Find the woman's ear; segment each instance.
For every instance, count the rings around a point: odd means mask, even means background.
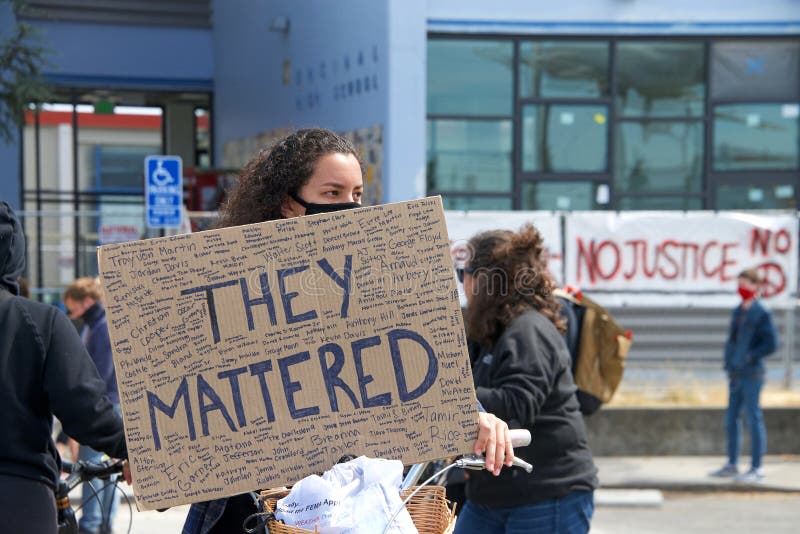
[[[304,215],[305,211],[304,208],[287,194],[284,198],[280,208],[281,215],[285,218],[291,218],[299,216]]]

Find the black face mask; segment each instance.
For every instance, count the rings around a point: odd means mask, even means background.
[[[304,201],[296,193],[290,193],[290,196],[297,202],[306,209],[305,215],[311,215],[323,213],[327,213],[362,207],[358,202],[335,203],[312,203]]]

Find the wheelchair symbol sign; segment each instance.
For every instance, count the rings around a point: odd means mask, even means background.
[[[145,160],[145,201],[147,226],[151,228],[172,228],[181,226],[182,212],[182,198],[183,194],[182,181],[182,162],[179,156],[148,156]]]
[[[171,184],[176,180],[173,176],[168,170],[163,167],[164,159],[156,159],[156,167],[152,173],[151,179],[153,183],[158,186],[162,186]]]

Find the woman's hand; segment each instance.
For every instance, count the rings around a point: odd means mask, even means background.
[[[474,446],[474,453],[478,455],[485,452],[485,469],[497,476],[504,464],[509,467],[513,464],[514,454],[507,424],[492,414],[480,411],[479,416],[478,436]]]
[[[132,481],[132,477],[130,469],[129,461],[126,459],[123,463],[123,477],[127,484],[131,485]]]

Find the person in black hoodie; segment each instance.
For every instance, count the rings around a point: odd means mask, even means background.
[[[597,470],[593,462],[571,372],[570,357],[561,333],[565,325],[552,291],[555,285],[542,260],[543,238],[532,225],[525,225],[520,232],[494,231],[479,234],[468,241],[472,255],[468,265],[457,271],[467,297],[466,324],[477,398],[486,409],[508,423],[510,428],[527,428],[532,434],[532,445],[516,449],[515,454],[534,465],[531,475],[518,468],[504,469],[497,478],[483,472],[470,473],[466,488],[467,503],[459,515],[454,534],[516,534],[521,533],[584,534],[589,531],[593,507],[593,492],[597,485]]]
[[[0,444],[0,514],[5,532],[56,533],[57,525],[54,491],[60,475],[60,459],[52,439],[53,415],[57,416],[68,434],[114,458],[127,458],[122,421],[105,395],[106,388],[75,329],[68,319],[56,308],[19,297],[18,278],[25,269],[25,241],[20,222],[7,202],[0,202],[0,370],[0,428],[3,434]]]

